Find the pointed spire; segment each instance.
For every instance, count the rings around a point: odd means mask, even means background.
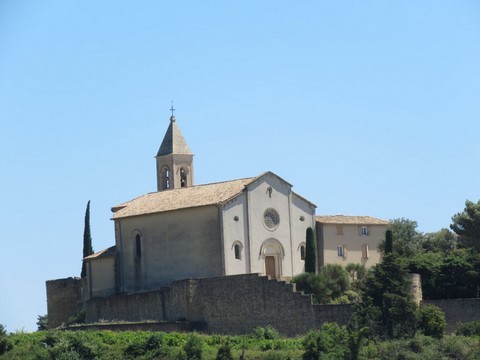
[[[170,117],[170,124],[166,132],[156,157],[172,154],[192,154],[192,153],[181,132],[176,123],[176,119],[173,114],[175,110],[173,107],[173,100],[170,110],[173,113]]]

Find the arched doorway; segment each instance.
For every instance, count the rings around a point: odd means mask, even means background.
[[[279,241],[275,239],[271,238],[263,242],[260,251],[260,258],[264,263],[264,273],[268,276],[273,279],[280,279],[282,275],[282,264],[284,256],[284,251],[283,247]]]

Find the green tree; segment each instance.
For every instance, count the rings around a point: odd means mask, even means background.
[[[385,240],[385,251],[384,251],[386,255],[388,254],[392,254],[393,250],[393,235],[392,230],[388,230],[386,231]]]
[[[306,231],[306,238],[305,261],[305,272],[308,273],[313,273],[313,275],[316,271],[316,256],[315,235],[313,230],[310,226]]]
[[[8,338],[6,330],[4,325],[0,324],[0,355],[1,355],[10,350],[12,346]]]
[[[480,254],[464,249],[457,249],[447,253],[439,252],[430,252],[420,253],[410,258],[406,261],[408,267],[411,272],[420,274],[422,278],[422,288],[424,299],[435,299],[468,298],[477,297],[480,287]]]
[[[90,199],[87,204],[85,215],[84,231],[83,240],[83,258],[84,258],[92,254],[93,254],[92,241],[91,237],[90,224]],[[86,277],[86,264],[84,260],[83,259],[82,264],[81,276],[82,278]]]
[[[417,231],[416,229],[418,225],[416,221],[411,220],[404,218],[398,218],[396,219],[391,219],[387,229],[392,230],[393,248],[393,253],[400,256],[408,257],[413,255],[421,249],[422,234]],[[381,252],[385,252],[385,242],[379,243],[379,249]]]
[[[454,233],[448,229],[442,228],[441,230],[436,232],[428,233],[423,234],[422,239],[421,245],[423,250],[429,252],[441,252],[446,253],[450,252],[455,249],[457,241]]]
[[[406,336],[412,336],[416,330],[416,307],[411,290],[411,281],[410,276],[403,262],[393,253],[388,253],[384,255],[382,262],[374,266],[368,274],[365,282],[364,297],[364,303],[370,304],[379,309],[380,319],[376,322],[381,325],[379,335],[385,334],[388,338],[398,338]]]
[[[380,315],[381,333],[385,334],[390,338],[397,338],[405,336],[410,336],[415,333],[416,319],[416,308],[411,291],[411,286],[410,277],[399,260],[390,255],[386,255],[384,261],[374,267],[367,278],[365,294],[366,298],[371,298],[372,304],[380,310]]]
[[[38,315],[36,325],[37,323],[38,329],[38,331],[48,330],[48,315],[46,314],[44,315]]]
[[[480,199],[477,203],[467,200],[465,203],[465,208],[463,211],[456,214],[452,217],[452,223],[450,227],[458,236],[459,245],[468,248],[473,248],[480,252]]]

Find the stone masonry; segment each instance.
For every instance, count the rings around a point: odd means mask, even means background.
[[[255,274],[248,274],[200,279],[190,279],[173,282],[170,288],[161,289],[156,291],[91,299],[86,304],[86,323],[92,323],[103,321],[171,321],[184,320],[206,323],[208,332],[212,333],[235,334],[250,332],[254,327],[271,325],[283,334],[291,336],[305,333],[311,329],[320,327],[325,321],[334,321],[342,325],[347,323],[351,315],[351,305],[313,305],[311,296],[295,291],[294,285]]]

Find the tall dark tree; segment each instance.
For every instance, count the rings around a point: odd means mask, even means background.
[[[385,255],[392,254],[393,250],[393,237],[392,230],[388,230],[386,231],[385,244]]]
[[[306,238],[305,261],[305,272],[308,273],[313,273],[313,275],[316,271],[316,256],[315,235],[313,230],[310,226],[306,231]]]
[[[90,224],[90,199],[87,204],[85,215],[84,233],[83,238],[83,258],[84,258],[92,254],[93,254],[92,241],[91,237]],[[86,277],[86,264],[84,260],[83,259],[82,264],[81,276],[82,278]]]
[[[459,246],[470,248],[474,248],[478,251],[480,251],[480,199],[477,203],[467,200],[465,203],[465,210],[456,214],[452,218],[452,223],[450,227],[458,236]]]
[[[414,335],[416,328],[416,307],[411,290],[411,280],[407,270],[403,262],[399,260],[395,252],[388,252],[387,247],[382,262],[374,266],[369,273],[365,282],[364,297],[364,306],[358,310],[365,313],[358,316],[365,318],[364,325],[367,326],[369,316],[374,319],[373,324],[377,324],[378,328],[370,330],[371,334],[377,332],[378,336],[386,336],[389,338],[395,338]],[[388,247],[395,249],[395,244],[389,245]],[[387,232],[386,237],[391,237]],[[386,239],[386,244],[391,241]]]

